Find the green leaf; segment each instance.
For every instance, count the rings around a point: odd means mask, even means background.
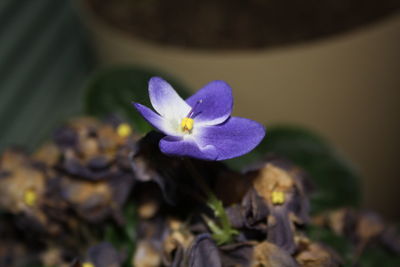
[[[110,222],[106,227],[104,233],[103,239],[108,242],[114,245],[118,250],[123,251],[127,256],[126,260],[123,264],[123,266],[131,266],[130,262],[133,255],[136,243],[136,227],[137,221],[136,208],[132,202],[129,202],[124,206],[123,211],[125,222],[123,226],[118,225],[114,222]]]
[[[110,114],[117,114],[132,124],[136,131],[141,133],[145,133],[151,130],[151,126],[146,122],[132,106],[132,100],[151,107],[148,94],[148,82],[151,77],[158,76],[163,78],[171,84],[181,97],[185,98],[189,96],[188,92],[183,85],[168,75],[152,70],[131,66],[119,66],[101,70],[94,74],[87,84],[85,99],[84,100],[86,113],[90,115],[96,116],[101,118]]]
[[[207,204],[213,211],[215,217],[217,221],[214,221],[205,216],[203,216],[204,219],[211,231],[214,239],[217,243],[219,245],[225,244],[233,242],[235,236],[236,236],[240,233],[232,227],[227,214],[223,206],[222,202],[218,199],[216,197],[213,193],[210,193],[208,199]]]
[[[267,127],[267,134],[262,143],[252,152],[242,157],[226,162],[231,166],[242,168],[250,163],[260,159],[267,153],[272,153],[289,159],[307,171],[316,187],[316,191],[311,197],[311,206],[313,213],[322,211],[328,209],[332,209],[344,206],[358,206],[360,201],[360,192],[359,177],[346,161],[336,153],[333,149],[327,142],[317,135],[299,127],[287,126]]]
[[[359,260],[360,266],[366,267],[385,266],[400,266],[400,257],[394,254],[387,251],[380,247],[370,247],[365,250]]]

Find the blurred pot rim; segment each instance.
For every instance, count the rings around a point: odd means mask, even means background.
[[[397,22],[400,12],[396,12],[361,26],[340,33],[336,33],[325,36],[314,38],[307,40],[262,48],[225,49],[210,49],[191,47],[186,47],[164,44],[146,39],[123,30],[108,23],[100,16],[95,13],[86,0],[74,0],[76,9],[81,19],[87,28],[91,31],[101,32],[106,35],[126,43],[130,43],[136,47],[146,47],[146,48],[164,52],[170,54],[178,54],[183,55],[185,54],[196,57],[197,56],[202,57],[207,56],[223,58],[228,57],[257,57],[261,54],[268,54],[281,51],[301,50],[305,48],[322,46],[331,42],[350,39],[384,27],[391,27],[392,24]]]

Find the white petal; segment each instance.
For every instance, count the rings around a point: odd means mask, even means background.
[[[191,108],[176,92],[166,81],[158,77],[152,77],[149,82],[149,90],[150,100],[153,107],[161,116],[170,121],[178,121],[180,124],[180,120],[186,116],[190,112]]]
[[[138,112],[155,128],[164,133],[167,135],[176,136],[182,136],[182,133],[178,132],[170,123],[171,122],[167,120],[162,117],[147,107],[138,103],[133,103]]]

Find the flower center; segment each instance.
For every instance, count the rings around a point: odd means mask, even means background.
[[[197,110],[199,105],[202,103],[202,100],[198,100],[200,101],[197,101],[193,108],[191,110],[186,117],[183,118],[181,122],[181,131],[184,133],[191,133],[193,129],[194,124],[194,120],[193,118],[198,114],[199,114],[198,110]]]
[[[130,128],[129,124],[125,123],[121,123],[117,128],[117,133],[120,137],[125,138],[131,135],[132,131],[131,126]]]
[[[186,117],[182,119],[181,124],[181,128],[182,132],[186,133],[190,133],[191,132],[193,128],[194,120],[192,118]]]
[[[275,205],[280,205],[284,204],[285,200],[285,196],[284,192],[278,191],[273,191],[271,196],[272,202]]]
[[[24,203],[28,206],[34,206],[36,204],[37,200],[37,196],[36,192],[32,189],[29,189],[25,191],[23,197]]]

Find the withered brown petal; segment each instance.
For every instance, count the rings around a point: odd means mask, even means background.
[[[245,225],[245,219],[243,213],[243,208],[239,205],[233,205],[225,209],[228,216],[230,222],[233,227],[239,229],[244,227]]]
[[[231,244],[220,247],[222,266],[225,267],[239,266],[244,267],[250,266],[252,259],[254,244],[255,243],[247,242],[240,242],[242,243]]]
[[[296,247],[293,234],[291,227],[291,223],[289,220],[287,211],[284,206],[280,206],[275,208],[272,213],[268,221],[268,235],[267,240],[270,242],[275,244],[286,251],[291,254],[295,251]]]
[[[304,223],[308,223],[310,219],[309,216],[310,209],[310,205],[308,197],[304,193],[302,188],[300,191],[298,186],[297,191],[297,192],[293,195],[291,200],[288,204],[287,209],[291,212],[296,215],[299,220],[299,223],[304,224]]]
[[[82,165],[76,158],[67,158],[69,159],[65,159],[62,163],[61,168],[67,172],[68,174],[76,176],[89,180],[93,180],[93,181],[105,179],[113,175],[112,174],[109,170],[110,169],[101,169],[96,171],[92,170],[86,166]]]
[[[97,267],[117,267],[121,266],[122,258],[120,254],[110,243],[104,242],[89,248],[88,253],[88,260],[92,263]]]
[[[298,265],[294,259],[288,253],[277,246],[271,243],[267,242],[263,242],[258,244],[254,247],[254,251],[252,260],[251,267],[267,266],[268,267],[297,267]]]
[[[391,226],[387,227],[386,228],[381,235],[380,238],[381,243],[387,248],[394,253],[397,253],[395,254],[400,255],[400,236],[396,228],[397,227]]]
[[[70,148],[75,148],[78,144],[78,134],[72,128],[67,126],[63,126],[55,130],[53,136],[54,141],[61,149]]]
[[[111,162],[107,157],[99,155],[99,156],[94,157],[88,161],[87,166],[89,168],[95,171],[103,170],[110,166]]]
[[[252,187],[245,196],[242,202],[242,206],[244,210],[245,222],[247,227],[265,231],[264,226],[265,228],[266,219],[270,212],[267,205],[262,197],[258,195],[255,189]],[[262,224],[258,226],[257,224]]]
[[[177,176],[175,172],[177,162],[174,158],[166,156],[159,151],[158,143],[162,136],[160,133],[154,132],[150,132],[138,142],[132,160],[132,168],[138,180],[144,182],[152,181],[158,184],[162,192],[165,199],[169,204],[173,205],[177,202],[176,197],[177,186],[175,177]]]
[[[302,266],[309,267],[338,267],[343,265],[343,261],[337,253],[328,247],[327,247],[322,244],[313,242],[315,243],[310,243],[306,245],[306,250],[300,252],[296,255],[296,259],[298,263]]]
[[[11,173],[8,171],[4,171],[0,170],[0,179],[3,178],[4,178],[10,175]]]
[[[82,265],[80,261],[76,259],[75,259],[70,266],[71,267],[82,267]]]
[[[358,237],[362,240],[368,241],[377,237],[382,233],[385,228],[384,222],[382,218],[378,214],[374,212],[370,212],[366,211],[367,212],[361,212],[358,220],[357,227],[357,231]]]
[[[267,232],[267,217],[269,214],[269,210],[267,205],[262,197],[258,195],[254,188],[250,188],[244,197],[240,206],[238,205],[234,205],[228,208],[227,211],[228,216],[231,223],[235,228],[244,228],[252,230],[256,230],[260,231],[264,234],[268,233]]]
[[[169,204],[175,206],[179,204],[186,203],[194,200],[199,201],[205,193],[201,186],[194,178],[194,173],[202,178],[202,180],[210,186],[220,172],[227,169],[222,163],[218,162],[185,159],[180,157],[168,156],[162,153],[159,148],[159,141],[165,135],[155,132],[150,132],[138,142],[132,158],[132,168],[138,180],[144,182],[155,182],[160,188],[165,201]],[[188,164],[188,160],[190,160],[192,167]]]
[[[173,267],[184,267],[184,256],[185,256],[183,247],[179,245],[174,254],[173,260],[170,266]]]
[[[189,251],[188,256],[188,267],[220,267],[222,266],[218,248],[212,238],[210,234],[206,233],[207,234],[201,234],[196,237]]]
[[[132,173],[121,173],[123,172],[116,174],[115,176],[108,180],[108,182],[110,185],[111,189],[113,193],[113,199],[118,205],[122,206],[126,201],[131,191],[135,184],[135,178]]]

